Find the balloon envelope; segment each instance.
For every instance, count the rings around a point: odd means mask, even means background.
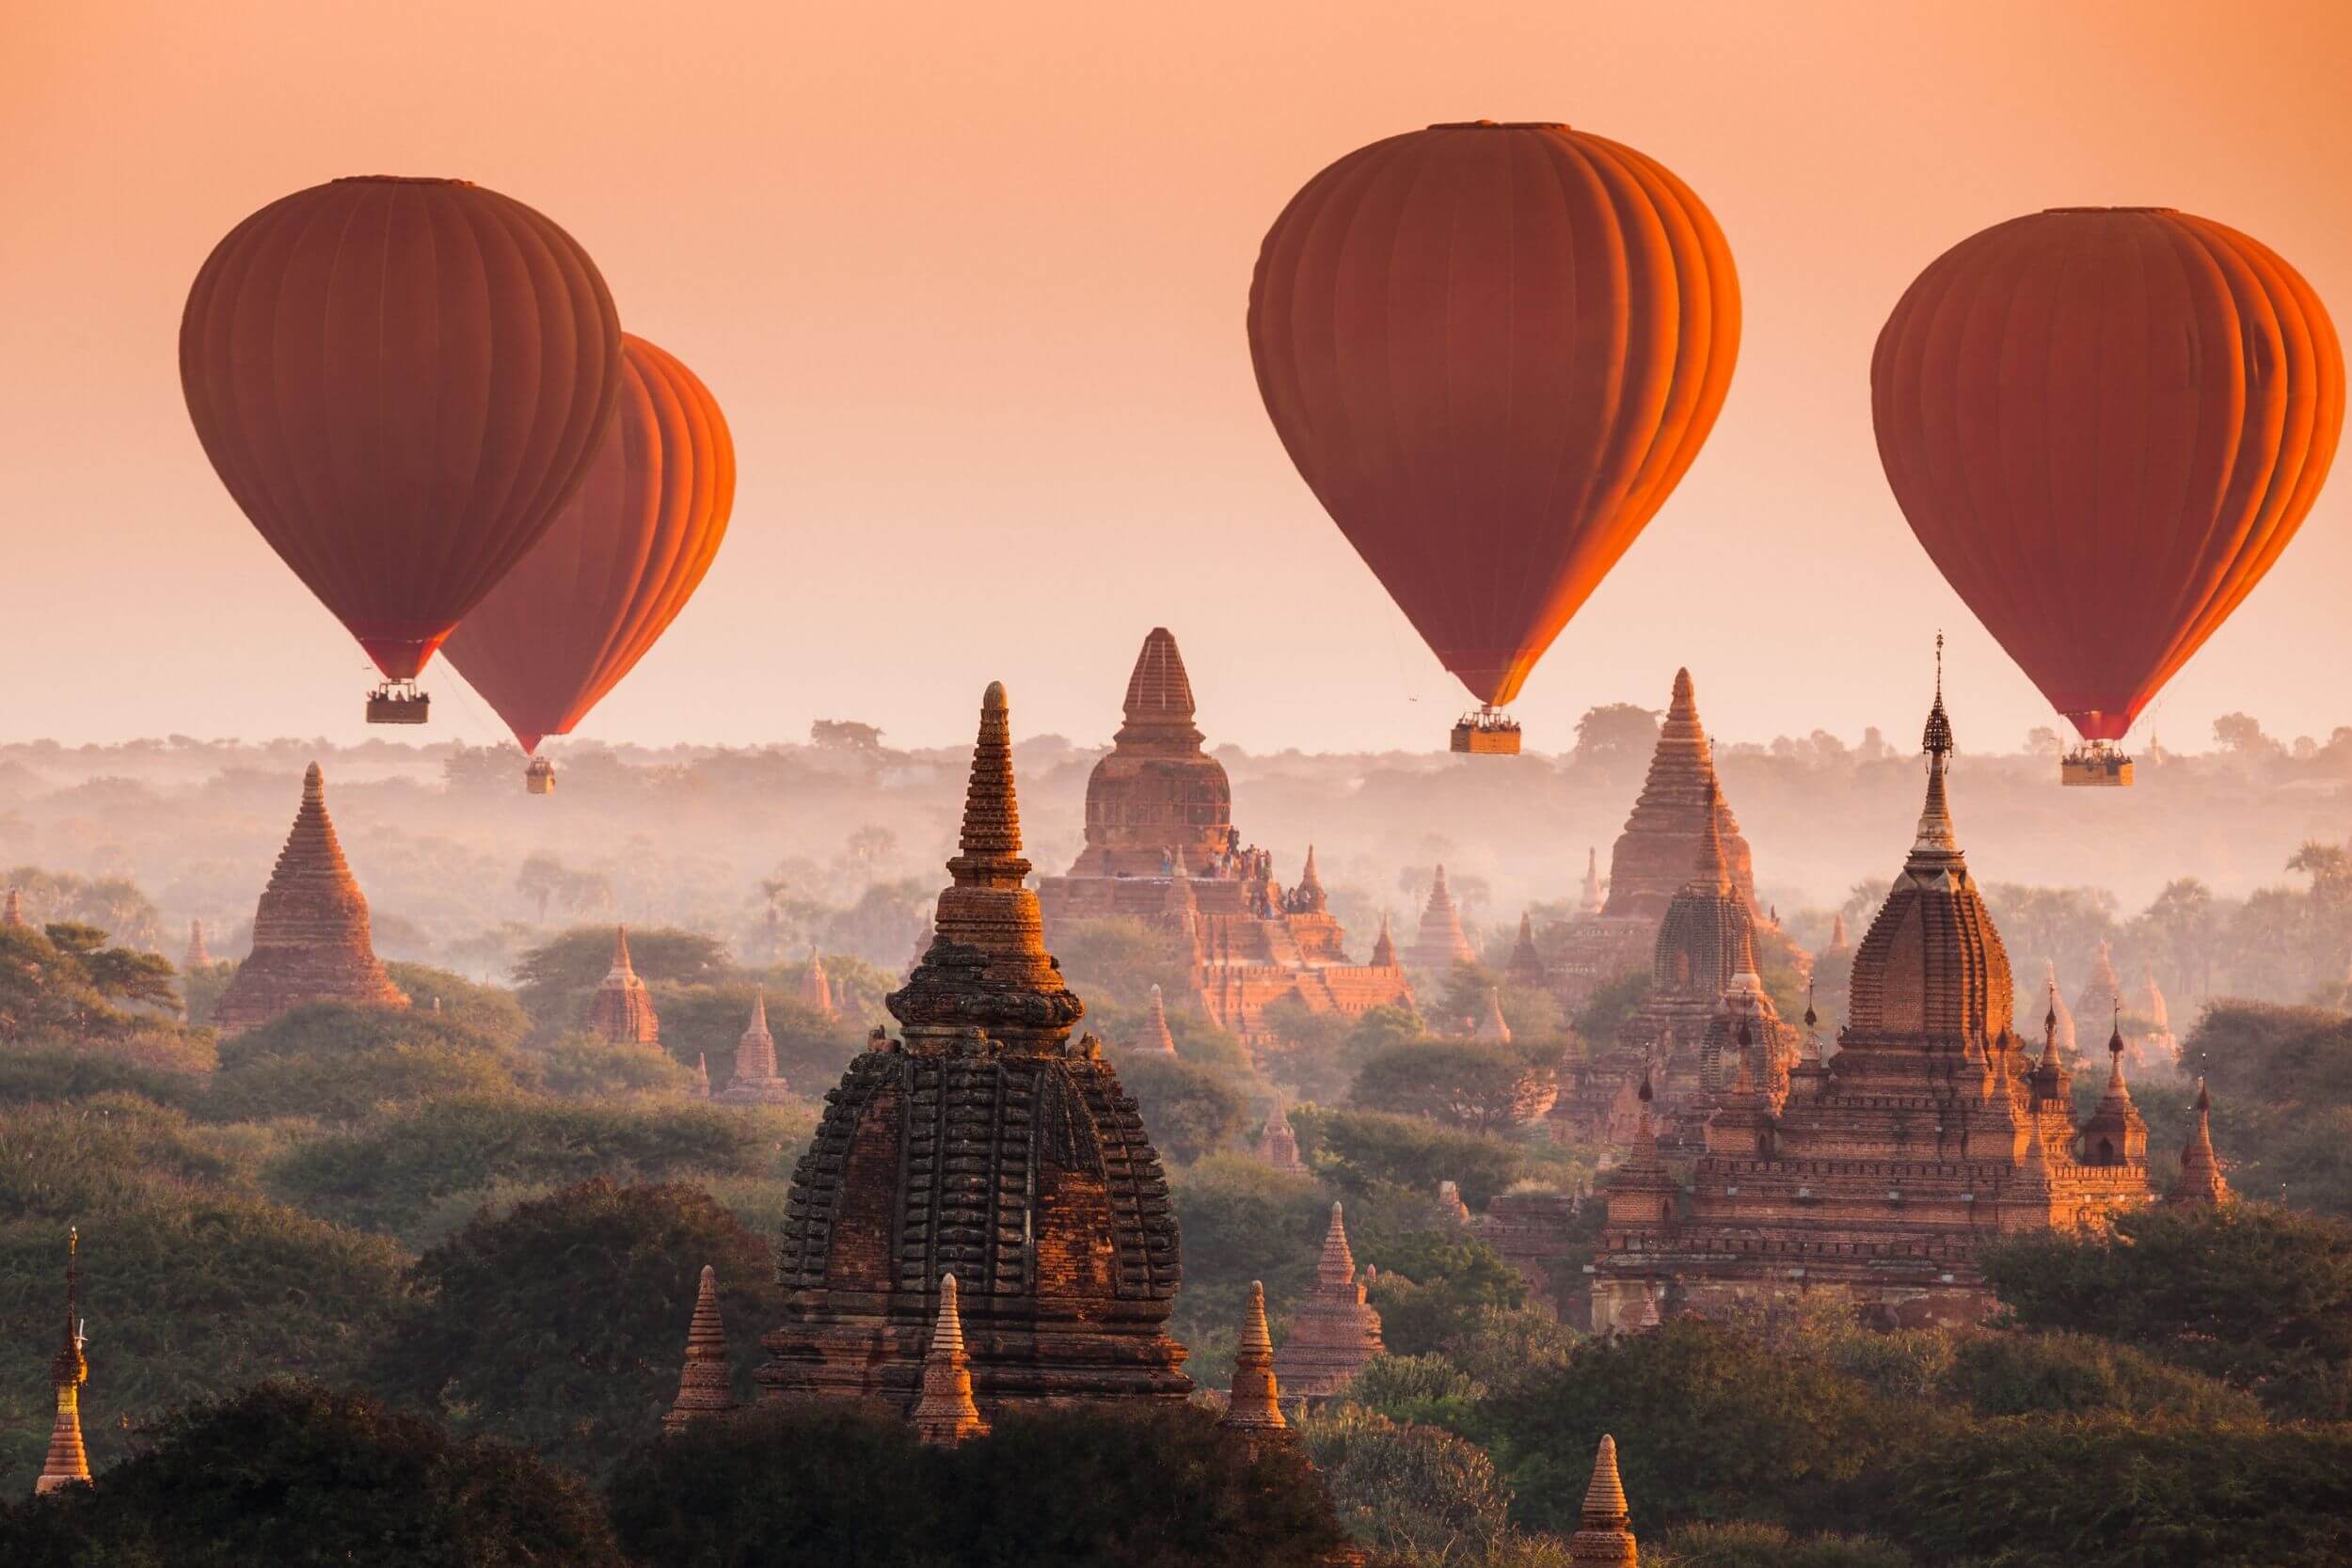
[[[183,316],[180,348],[183,388],[196,433],[225,485],[270,546],[358,639],[389,679],[413,679],[452,627],[535,542],[583,471],[620,386],[620,333],[612,297],[588,254],[549,219],[507,197],[460,181],[368,177],[337,181],[292,194],[250,215],[217,245],[197,276]]]
[[[2059,712],[2091,740],[2120,739],[2147,703],[2248,594],[2292,539],[2323,483],[2342,428],[2344,369],[2330,318],[2304,278],[2264,245],[2221,224],[2169,209],[2059,209],[2012,219],[1963,240],[1929,266],[1902,296],[1880,335],[1870,370],[1874,425],[1887,480],[1915,533],[1946,578]]]
[[[511,727],[528,752],[548,734],[566,734],[634,666],[683,608],[715,558],[730,516],[735,483],[735,452],[724,417],[704,384],[675,357],[642,339],[624,334],[624,380],[617,405],[582,483],[538,542],[462,622],[445,645],[448,658]]]
[[[1710,214],[1680,180],[1639,150],[1560,125],[1479,122],[1409,132],[1357,150],[1320,173],[1295,196],[1264,238],[1251,290],[1247,327],[1259,387],[1271,420],[1302,477],[1444,665],[1485,703],[1502,704],[1666,499],[1713,426],[1736,360],[1740,310],[1733,259]]]

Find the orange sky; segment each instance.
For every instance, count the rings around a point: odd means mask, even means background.
[[[0,736],[359,735],[364,658],[256,537],[212,475],[188,428],[176,380],[176,325],[187,285],[210,245],[245,213],[289,190],[345,172],[447,173],[487,183],[548,212],[597,256],[628,325],[693,364],[729,411],[742,463],[734,530],[697,601],[581,734],[643,741],[800,739],[815,716],[865,718],[911,744],[960,738],[987,678],[1009,683],[1018,729],[1103,737],[1143,630],[1164,622],[1179,634],[1214,737],[1252,747],[1434,746],[1463,702],[1295,477],[1260,410],[1241,326],[1257,242],[1290,193],[1326,163],[1365,141],[1438,119],[1564,119],[1633,144],[1677,169],[1712,207],[1739,259],[1746,317],[1740,370],[1711,442],[1660,517],[1551,651],[1517,706],[1535,748],[1563,748],[1585,706],[1621,698],[1662,706],[1674,665],[1692,666],[1712,727],[1735,738],[1881,723],[1907,743],[1922,708],[1931,630],[1948,628],[1962,742],[2013,747],[2043,707],[1945,588],[1892,505],[1870,440],[1866,372],[1875,332],[1910,277],[1955,239],[2021,211],[2070,203],[2173,204],[2244,228],[2295,262],[2352,330],[2352,8],[2340,4],[1365,4],[700,6],[691,24],[608,0],[319,7],[305,0],[68,6],[22,1],[0,51],[1,472],[10,667]],[[2169,741],[2201,745],[2215,713],[2244,706],[2286,736],[2345,723],[2352,474],[2339,474],[2281,565],[2153,710]],[[491,739],[495,721],[437,665],[436,734]]]

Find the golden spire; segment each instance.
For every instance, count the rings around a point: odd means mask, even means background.
[[[85,1337],[78,1310],[78,1229],[70,1227],[65,1320],[62,1342],[52,1368],[56,1404],[53,1428],[41,1473],[36,1482],[36,1496],[73,1484],[88,1484],[91,1480],[79,1420],[78,1396],[88,1376],[84,1351]]]
[[[1630,1529],[1629,1508],[1619,1476],[1613,1437],[1605,1433],[1600,1439],[1592,1476],[1581,1507],[1580,1528],[1570,1542],[1569,1561],[1578,1568],[1636,1568],[1638,1561],[1637,1543]]]
[[[1318,1263],[1317,1275],[1319,1282],[1328,1285],[1344,1285],[1353,1283],[1356,1268],[1343,1224],[1342,1204],[1336,1200],[1332,1205],[1330,1218]]]
[[[942,1275],[939,1308],[922,1369],[920,1395],[911,1417],[919,1439],[928,1444],[955,1444],[989,1431],[975,1403],[966,1351],[960,1319],[957,1279],[951,1271]]]
[[[1219,1424],[1224,1429],[1253,1433],[1286,1431],[1288,1424],[1280,1409],[1262,1282],[1252,1281],[1242,1332],[1236,1353],[1235,1368],[1227,1409]]]
[[[691,1316],[678,1395],[663,1420],[664,1431],[674,1433],[696,1419],[738,1409],[718,1296],[715,1269],[707,1264],[700,1272],[696,1303]]]

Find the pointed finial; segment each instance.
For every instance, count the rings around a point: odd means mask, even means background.
[[[324,795],[323,771],[319,764],[314,761],[308,765],[304,778],[303,799],[306,803],[322,803]]]
[[[959,886],[1018,887],[1027,876],[1030,863],[1020,858],[1022,841],[1012,767],[1007,694],[1001,682],[992,682],[985,690],[970,772],[958,856],[947,864]]]
[[[1285,1431],[1289,1425],[1280,1409],[1262,1281],[1251,1281],[1227,1409],[1218,1425],[1223,1429],[1246,1432]]]
[[[1923,736],[1923,752],[1934,758],[1947,758],[1954,749],[1954,738],[1945,707],[1942,685],[1944,636],[1939,630],[1937,634],[1935,689],[1933,704]]]
[[[1815,980],[1808,974],[1807,987],[1807,1005],[1803,1019],[1808,1030],[1818,1028],[1819,1018],[1815,1003]]]
[[[960,1314],[958,1284],[951,1270],[942,1275],[938,1312],[922,1368],[921,1392],[911,1418],[919,1439],[928,1444],[957,1444],[968,1437],[985,1434],[988,1429],[975,1403]]]

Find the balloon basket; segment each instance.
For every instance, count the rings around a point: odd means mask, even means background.
[[[413,681],[386,682],[373,690],[367,699],[366,719],[370,724],[422,724],[428,722],[430,696],[418,689]]]
[[[533,757],[525,770],[525,781],[527,792],[532,795],[547,796],[555,792],[555,771],[549,759]]]
[[[1516,721],[1489,706],[1484,706],[1459,719],[1452,730],[1450,750],[1456,754],[1485,755],[1518,755],[1521,751],[1521,730]]]
[[[2134,765],[2132,759],[2107,742],[2098,741],[2069,751],[2061,760],[2060,782],[2066,787],[2128,787],[2134,783]]]

